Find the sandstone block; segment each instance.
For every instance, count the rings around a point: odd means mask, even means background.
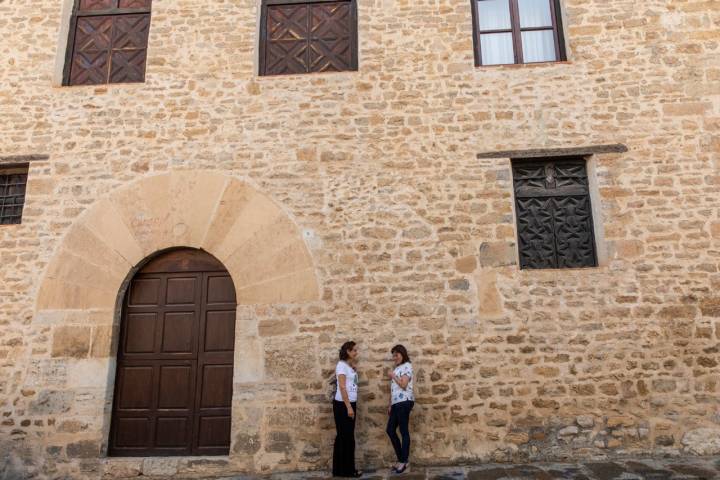
[[[87,357],[90,350],[91,328],[82,326],[61,326],[55,328],[53,333],[52,354],[53,357],[61,357],[82,358]]]
[[[503,308],[502,299],[497,286],[497,276],[495,272],[489,269],[479,271],[475,276],[475,280],[478,292],[478,312],[481,319],[492,319],[501,317],[504,313]]]
[[[576,418],[576,421],[579,426],[585,429],[588,429],[593,427],[595,423],[594,419],[592,416],[586,415],[581,415]]]
[[[106,476],[122,478],[127,478],[139,476],[142,471],[142,459],[130,459],[108,458],[105,463],[104,471]]]
[[[477,256],[466,256],[456,260],[455,265],[458,272],[463,273],[471,273],[475,271],[477,267]]]
[[[692,454],[699,455],[716,455],[720,454],[720,429],[716,428],[700,428],[686,432],[681,441],[685,451]]]
[[[317,374],[318,363],[315,343],[312,338],[306,337],[292,338],[286,341],[271,339],[265,345],[265,370],[271,378],[282,379],[315,378]]]
[[[259,322],[258,327],[259,336],[264,337],[282,335],[286,335],[294,332],[296,329],[294,322],[288,319],[275,319],[271,320],[266,320]]]
[[[233,448],[233,452],[246,455],[253,455],[259,451],[262,447],[262,443],[258,434],[249,434],[241,432],[234,437]]]
[[[715,318],[720,318],[720,297],[712,297],[701,300],[700,304],[700,308],[702,315]]]
[[[66,452],[69,458],[97,458],[100,453],[100,442],[91,440],[84,440],[82,441],[74,442],[67,445]]]
[[[29,411],[34,415],[53,415],[65,413],[71,410],[75,396],[74,392],[46,390],[39,393],[36,399],[30,403]]]
[[[154,458],[144,458],[142,466],[142,474],[146,476],[173,476],[177,474],[178,470],[178,459],[166,457],[158,457]]]
[[[567,426],[558,431],[558,436],[563,437],[578,435],[579,431],[578,427],[574,426]]]
[[[116,353],[113,348],[113,340],[116,333],[117,329],[111,325],[99,325],[94,327],[93,328],[92,337],[91,356],[95,358],[103,358],[114,357]]]
[[[507,242],[485,242],[480,245],[478,256],[478,260],[481,267],[497,267],[515,265],[517,262],[516,257],[517,255],[515,245]]]

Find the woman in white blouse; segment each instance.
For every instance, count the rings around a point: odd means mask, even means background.
[[[359,351],[354,341],[348,341],[342,345],[339,354],[339,361],[336,367],[337,388],[333,403],[333,410],[337,433],[334,445],[333,458],[333,476],[340,477],[351,477],[356,478],[362,476],[362,472],[355,469],[355,440],[354,436],[356,413],[356,405],[358,393],[358,376],[355,367]]]
[[[409,422],[410,413],[413,409],[415,400],[413,388],[413,369],[406,348],[402,345],[397,345],[390,349],[395,367],[389,375],[391,383],[391,399],[388,411],[389,418],[386,430],[395,451],[398,463],[393,468],[393,472],[398,474],[405,473],[409,468],[409,455],[410,445]],[[399,427],[402,441],[398,437],[396,432]]]

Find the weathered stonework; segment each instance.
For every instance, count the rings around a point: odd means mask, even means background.
[[[358,457],[361,465],[388,463],[392,453],[384,433],[389,347],[400,341],[408,346],[416,366],[418,403],[413,413],[413,462],[428,464],[664,453],[717,454],[720,442],[718,363],[720,356],[720,173],[720,6],[708,0],[562,0],[570,61],[551,64],[474,68],[469,0],[359,0],[359,72],[260,78],[256,76],[257,1],[158,0],[154,1],[146,83],[92,87],[57,87],[57,58],[64,55],[67,1],[0,2],[0,165],[29,161],[29,183],[22,225],[0,227],[0,478],[119,478],[146,475],[196,476],[328,468],[334,432],[328,386],[339,344],[351,337],[361,343]],[[217,458],[129,459],[106,457],[118,330],[117,302],[131,273],[150,255],[173,246],[204,248],[223,262],[236,284],[238,301],[231,455]],[[601,259],[598,269],[560,271],[519,271],[509,159],[478,153],[625,144],[628,148],[592,156]]]

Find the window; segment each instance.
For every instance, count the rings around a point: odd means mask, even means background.
[[[145,78],[145,73],[151,6],[151,0],[77,0],[70,27],[70,34],[64,80],[64,85],[96,85],[101,84],[143,82]]]
[[[0,168],[0,225],[20,224],[22,218],[28,174],[28,167],[27,165],[20,167],[14,167]]]
[[[597,260],[588,180],[585,160],[581,158],[561,159],[549,159],[515,160],[512,167],[515,196],[520,262],[521,269],[540,269],[593,267],[597,266]]]
[[[566,58],[562,31],[559,0],[472,0],[472,9],[474,28],[475,61],[476,66],[485,65],[515,64],[558,61]]]
[[[288,0],[264,0],[262,5],[260,43],[260,75],[276,75],[357,70],[357,11],[356,0],[329,1],[325,0],[308,1]]]

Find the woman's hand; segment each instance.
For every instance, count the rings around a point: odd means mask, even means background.
[[[355,417],[355,413],[351,405],[348,405],[347,408],[348,415],[350,418],[354,418]]]
[[[388,411],[387,409],[388,415],[389,416],[391,415],[391,411],[392,407],[391,405],[389,406],[388,407]]]
[[[396,376],[394,372],[394,371],[390,370],[388,375],[389,379],[394,381],[395,379],[396,381]]]

